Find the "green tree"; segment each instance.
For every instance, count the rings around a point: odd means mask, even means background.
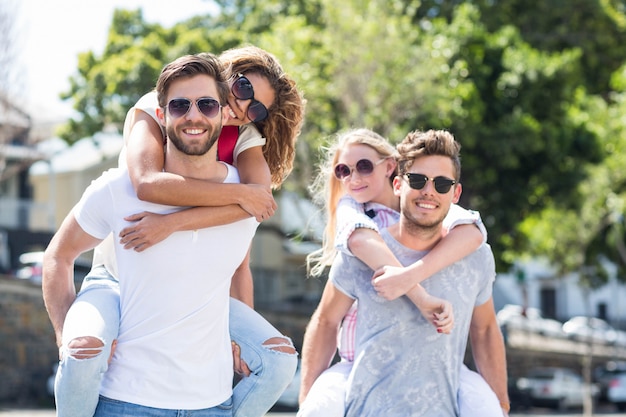
[[[507,25],[515,26],[525,41],[535,48],[549,52],[557,52],[567,49],[580,49],[582,53],[580,63],[587,90],[593,94],[604,94],[611,90],[609,84],[613,72],[620,68],[626,58],[626,49],[622,47],[626,41],[626,2],[622,0],[553,0],[537,2],[530,2],[522,0],[450,0],[443,2],[439,0],[421,0],[414,16],[415,20],[439,16],[451,21],[459,6],[463,4],[472,4],[480,10],[481,20],[492,33]],[[406,4],[416,4],[414,0],[408,0]]]
[[[587,95],[577,87],[583,83],[579,49],[551,53],[538,50],[526,42],[514,26],[505,26],[492,33],[482,21],[479,8],[468,5],[457,6],[452,20],[438,17],[417,21],[408,19],[416,14],[400,3],[348,1],[338,5],[333,2],[322,2],[322,11],[315,26],[305,26],[309,19],[301,16],[276,19],[273,31],[260,38],[262,45],[271,50],[298,51],[292,67],[303,79],[309,101],[306,143],[310,146],[308,156],[326,143],[328,134],[345,127],[368,126],[397,141],[414,128],[449,128],[457,135],[464,147],[464,205],[480,210],[488,224],[492,243],[503,267],[530,250],[528,237],[517,229],[520,221],[545,209],[553,199],[570,201],[569,195],[588,174],[580,166],[601,161],[603,154],[598,138],[583,122],[571,119],[570,114],[586,112],[582,105]]]
[[[119,9],[115,11],[104,51],[99,57],[92,50],[80,54],[77,72],[70,80],[70,90],[63,95],[63,99],[73,99],[75,111],[80,115],[69,121],[60,131],[60,137],[71,143],[105,129],[115,129],[120,131],[127,111],[144,94],[152,89],[164,64],[184,54],[208,51],[221,51],[239,43],[240,39],[234,36],[227,23],[211,17],[195,18],[168,28],[147,22],[143,18],[141,10],[132,11]]]
[[[581,278],[583,284],[591,288],[596,288],[605,284],[608,278],[603,261],[612,261],[618,268],[618,278],[624,280],[626,269],[626,247],[624,241],[624,216],[626,212],[626,174],[623,169],[626,164],[626,146],[623,139],[626,132],[626,124],[623,117],[626,110],[626,94],[623,89],[626,73],[622,70],[613,75],[613,84],[623,92],[613,92],[611,105],[598,97],[594,99],[584,98],[584,103],[580,103],[587,111],[571,115],[576,119],[583,119],[596,136],[602,139],[602,145],[607,156],[600,164],[590,164],[580,167],[586,174],[586,178],[571,192],[568,200],[553,200],[545,210],[527,218],[518,227],[529,239],[530,254],[537,256],[547,254],[553,262],[562,272],[579,271],[588,271]]]
[[[505,26],[492,33],[482,22],[479,9],[467,4],[456,7],[452,21],[442,18],[428,19],[433,25],[432,31],[445,40],[445,52],[450,55],[447,66],[453,70],[447,84],[456,95],[461,111],[450,112],[450,128],[463,144],[464,193],[462,204],[480,210],[490,232],[490,241],[499,259],[501,269],[528,250],[528,238],[517,230],[518,223],[534,213],[541,212],[552,199],[565,199],[586,174],[578,168],[582,165],[599,162],[603,155],[598,139],[585,125],[569,118],[568,114],[577,104],[572,98],[581,82],[580,53],[577,49],[553,53],[540,51],[525,42],[514,26]],[[437,120],[431,119],[426,126],[437,126]]]
[[[622,0],[554,0],[534,3],[530,8],[528,3],[521,0],[499,0],[484,8],[484,14],[489,28],[495,28],[510,24],[516,27],[527,42],[538,49],[553,52],[575,48],[581,51],[580,62],[586,88],[592,94],[606,94],[610,89],[609,85],[612,73],[620,67],[626,58],[626,49],[622,46],[626,41],[626,3]]]
[[[356,0],[336,1],[220,0],[221,12],[214,16],[198,16],[167,29],[144,21],[140,11],[116,11],[104,53],[100,57],[91,52],[81,53],[78,71],[66,96],[73,99],[80,117],[67,125],[63,136],[70,141],[91,135],[107,126],[120,127],[127,109],[153,85],[163,64],[185,53],[216,52],[248,42],[273,52],[304,91],[307,102],[306,124],[298,146],[297,164],[287,187],[305,192],[322,148],[329,142],[329,136],[341,129],[360,126],[371,127],[396,142],[412,129],[449,128],[463,144],[464,190],[462,204],[480,211],[489,228],[490,240],[502,268],[524,255],[546,255],[566,271],[597,262],[599,254],[615,261],[623,254],[623,178],[615,172],[625,162],[623,145],[618,140],[624,136],[624,59],[609,38],[622,39],[620,2],[606,0],[590,3],[580,11],[601,18],[607,28],[599,28],[576,11],[576,31],[602,30],[602,36],[575,42],[564,34],[566,23],[557,26],[559,37],[551,36],[558,12],[512,0],[463,2]],[[590,76],[602,60],[606,70],[596,79]],[[540,22],[534,34],[527,23],[535,19]],[[568,3],[558,1],[559,10],[566,10]],[[611,51],[594,50],[594,45]]]

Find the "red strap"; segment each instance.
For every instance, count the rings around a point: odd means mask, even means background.
[[[218,160],[228,163],[232,165],[234,161],[233,155],[235,146],[238,139],[239,133],[239,128],[236,126],[223,126],[221,133],[218,140]]]

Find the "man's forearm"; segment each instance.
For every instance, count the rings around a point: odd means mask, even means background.
[[[476,366],[479,372],[497,396],[503,409],[507,409],[509,405],[508,389],[507,384],[507,373],[505,348],[503,338],[499,328],[496,324],[489,327],[489,328],[475,334],[471,334],[472,352]]]
[[[76,297],[76,292],[74,284],[74,262],[80,254],[95,247],[101,240],[90,235],[81,228],[71,212],[64,220],[57,232],[53,237],[44,254],[42,277],[42,287],[44,302],[54,329],[59,347],[62,342],[62,332],[65,318],[69,309]]]
[[[312,385],[322,372],[327,369],[333,358],[337,347],[337,342],[338,326],[332,324],[323,320],[322,321],[316,311],[313,315],[304,335],[302,353],[301,376],[301,385],[299,398],[299,402],[302,403],[306,397]]]
[[[42,281],[42,287],[44,302],[46,308],[56,336],[58,347],[62,342],[62,332],[65,318],[69,309],[76,297],[76,293],[73,281],[73,263],[68,264],[55,261],[46,261],[44,265]]]
[[[195,207],[171,213],[165,216],[171,217],[174,231],[190,230],[194,230],[228,224],[250,217],[250,215],[238,205],[227,205],[229,206],[211,207]]]

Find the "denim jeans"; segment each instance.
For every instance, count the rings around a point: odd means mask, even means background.
[[[205,409],[195,410],[174,410],[153,408],[107,398],[100,396],[94,417],[135,417],[139,416],[146,417],[232,417],[232,399],[230,398],[223,403],[217,406]]]
[[[99,390],[102,374],[106,371],[108,366],[107,361],[111,352],[111,343],[117,338],[120,319],[119,296],[119,285],[108,273],[104,267],[97,267],[92,269],[83,282],[80,292],[68,312],[63,326],[63,340],[61,350],[61,358],[56,374],[54,391],[58,417],[75,417],[92,416],[98,403]],[[80,336],[92,336],[100,340],[104,345],[100,353],[88,359],[76,359],[73,355],[82,353],[78,351],[70,351],[67,346],[70,341]]]
[[[112,341],[117,338],[120,317],[119,300],[119,284],[101,265],[93,268],[84,281],[76,300],[71,307],[64,324],[62,353],[55,381],[55,398],[58,417],[92,417],[98,403],[100,382],[103,374],[106,370]],[[271,408],[293,378],[297,365],[297,354],[290,354],[271,349],[276,346],[264,344],[266,340],[278,337],[286,340],[284,345],[293,347],[292,342],[283,335],[261,316],[245,304],[231,298],[229,319],[231,337],[241,348],[241,356],[251,371],[250,376],[242,378],[233,389],[232,406],[232,416],[237,417],[262,417]],[[79,336],[92,336],[102,341],[104,345],[101,353],[89,359],[77,359],[71,356],[78,352],[70,352],[67,348],[68,342]]]
[[[275,403],[294,377],[297,366],[297,354],[290,354],[271,349],[274,347],[263,343],[270,338],[282,338],[290,343],[281,346],[293,346],[292,342],[277,330],[259,314],[245,304],[231,297],[230,306],[229,328],[231,339],[241,346],[241,356],[248,366],[251,372],[250,376],[242,378],[233,389],[233,416],[240,417],[263,417]]]

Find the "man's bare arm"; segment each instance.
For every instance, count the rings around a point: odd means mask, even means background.
[[[501,405],[508,415],[509,400],[507,388],[507,377],[506,358],[504,341],[498,324],[496,320],[495,312],[492,297],[489,301],[475,308],[472,317],[470,329],[470,338],[474,360],[479,372],[497,396]]]
[[[337,347],[337,338],[338,330],[342,320],[354,301],[336,288],[332,283],[328,280],[317,309],[313,314],[305,332],[302,351],[301,374],[302,378],[299,399],[300,404],[304,401],[311,387],[317,378],[330,364],[335,354]]]
[[[65,219],[58,231],[53,237],[44,254],[42,285],[44,302],[54,329],[58,346],[62,344],[62,330],[66,314],[76,297],[76,293],[73,276],[74,272],[74,262],[80,254],[95,247],[101,240],[97,239],[83,231],[76,221],[74,216],[71,212]]]

